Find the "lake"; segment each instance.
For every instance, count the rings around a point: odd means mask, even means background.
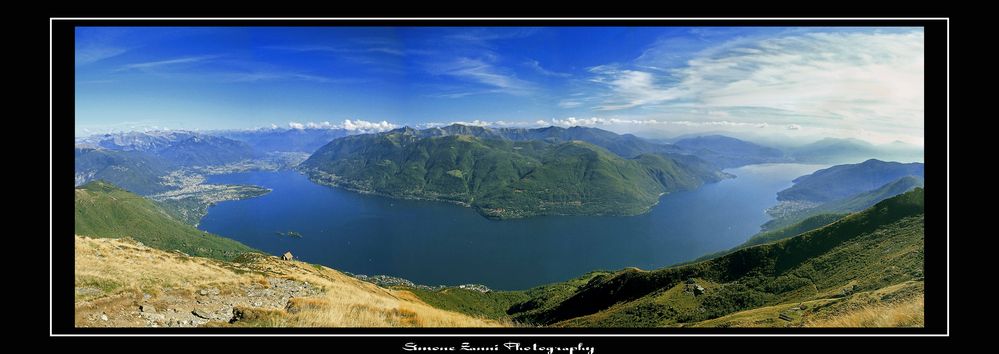
[[[273,189],[272,193],[256,198],[225,202],[211,207],[199,225],[200,229],[234,239],[276,256],[290,250],[297,259],[359,274],[382,274],[405,278],[420,284],[433,285],[484,284],[494,289],[513,290],[570,279],[593,270],[616,270],[626,267],[654,269],[689,260],[738,245],[757,232],[760,225],[770,219],[763,210],[776,204],[776,193],[792,184],[790,180],[827,166],[795,164],[762,164],[725,170],[738,177],[703,186],[697,190],[668,194],[649,212],[639,216],[611,217],[556,216],[497,221],[484,218],[471,209],[447,203],[395,199],[357,193],[315,184],[303,175],[293,171],[239,173],[209,177],[208,183],[251,184]],[[277,235],[290,230],[302,234],[301,238]]]

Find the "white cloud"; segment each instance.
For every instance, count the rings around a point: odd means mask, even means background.
[[[579,101],[573,100],[561,100],[558,104],[559,107],[564,108],[573,108],[581,106],[583,103]]]
[[[768,37],[741,37],[700,50],[680,62],[676,55],[677,42],[659,41],[633,63],[601,65],[590,69],[598,89],[589,96],[602,102],[596,109],[607,111],[637,108],[647,112],[666,112],[670,109],[688,108],[701,110],[704,117],[716,116],[730,122],[773,120],[785,131],[807,129],[811,132],[822,131],[842,137],[862,128],[897,137],[922,136],[924,112],[924,39],[922,30],[882,30],[804,33],[798,32]],[[787,128],[792,123],[797,129]]]
[[[328,121],[300,123],[292,121],[288,123],[289,128],[298,130],[307,129],[342,129],[354,132],[367,133],[387,131],[400,127],[397,125],[386,121],[372,122],[355,119],[356,120],[347,119],[339,123],[332,123]],[[273,129],[278,126],[272,124]]]
[[[207,61],[218,57],[214,55],[205,55],[203,56],[193,56],[176,58],[172,59],[148,62],[136,63],[124,65],[119,68],[119,71],[130,70],[147,70],[165,66],[170,66],[184,64],[192,64]]]
[[[916,114],[921,122],[923,107],[923,35],[918,32],[906,34],[817,33],[764,40],[757,43],[754,51],[727,50],[713,56],[691,60],[688,67],[677,71],[684,79],[677,84],[693,88],[692,97],[709,106],[733,106],[764,107],[802,112],[811,115],[829,115],[846,120],[865,120],[871,118],[912,121]]]
[[[398,126],[383,120],[380,122],[370,122],[362,120],[348,120],[343,120],[342,128],[350,131],[373,132],[381,132],[397,128]]]
[[[326,52],[339,54],[350,53],[370,53],[385,54],[395,56],[403,56],[407,53],[401,49],[387,45],[364,47],[341,47],[318,45],[309,45],[305,46],[268,46],[262,47],[263,49],[299,52]]]
[[[547,76],[556,77],[563,77],[561,78],[571,77],[572,75],[568,73],[558,72],[553,71],[543,68],[537,60],[529,60],[525,62],[526,66],[534,70],[540,74]]]
[[[95,45],[77,48],[75,52],[75,61],[76,65],[82,65],[95,62],[120,55],[128,51],[128,49],[121,47],[104,46]]]
[[[786,126],[787,131],[788,130],[800,130],[801,128],[801,126],[796,124],[790,124]]]
[[[474,120],[469,122],[461,121],[456,121],[451,123],[453,124],[457,124],[469,126],[490,126],[494,124],[491,122],[479,120]]]
[[[423,123],[420,123],[416,125],[417,128],[422,129],[432,128],[445,126],[449,124],[448,123],[436,122],[427,122]]]
[[[596,75],[591,81],[608,86],[613,92],[613,96],[597,109],[601,110],[614,110],[625,109],[650,104],[654,104],[678,98],[681,92],[681,88],[664,88],[657,82],[653,73],[635,70],[622,69],[614,65],[603,65],[588,69]]]
[[[591,117],[593,118],[585,118],[567,117],[569,118],[559,119],[555,118],[551,119],[551,124],[553,125],[570,127],[571,126],[590,126],[604,124],[608,124],[608,122],[601,118]]]
[[[620,126],[629,125],[647,125],[697,127],[745,127],[766,128],[770,125],[766,122],[750,122],[724,121],[702,121],[680,120],[642,119],[616,118],[607,118],[597,117],[583,118],[570,117],[566,118],[554,118],[548,121],[542,120],[536,121],[536,124],[543,125],[547,124],[567,127],[574,126],[618,125]]]
[[[349,83],[359,81],[354,79],[334,79],[327,77],[316,75],[306,74],[291,72],[261,70],[252,72],[222,72],[200,75],[204,77],[209,77],[216,81],[243,83],[249,83],[267,81],[280,81],[284,80],[291,81],[305,81],[321,83]]]
[[[449,76],[488,87],[491,89],[484,92],[480,90],[471,90],[467,92],[447,93],[441,97],[451,97],[455,98],[480,93],[505,93],[515,95],[522,95],[531,92],[534,88],[533,84],[506,73],[484,60],[465,57],[461,57],[444,64],[437,63],[428,69],[432,74]]]

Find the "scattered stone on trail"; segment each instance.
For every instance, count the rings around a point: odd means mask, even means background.
[[[233,308],[232,311],[232,316],[228,322],[229,324],[234,323],[243,319],[245,315],[245,314],[241,309],[237,308]]]
[[[74,289],[77,296],[81,297],[96,296],[103,294],[103,293],[100,289],[93,287],[79,287]]]
[[[166,320],[165,315],[161,314],[151,313],[142,313],[142,317],[148,321],[152,321],[153,322],[158,321],[162,321]]]
[[[220,285],[195,287],[190,290],[182,289],[167,289],[154,295],[143,293],[135,294],[134,302],[123,303],[126,307],[109,311],[96,310],[82,315],[84,326],[149,327],[198,327],[214,321],[227,322],[235,319],[241,321],[255,321],[275,311],[285,310],[291,299],[317,296],[324,292],[322,287],[315,284],[287,278],[275,277],[266,277],[266,283],[259,282],[240,284],[234,288]],[[292,306],[291,312],[300,312],[304,303],[296,302],[298,306]]]
[[[210,313],[201,309],[196,309],[192,311],[192,314],[198,317],[205,319],[209,319],[212,317]]]
[[[293,314],[297,313],[301,311],[301,307],[291,301],[288,301],[285,307],[286,312],[292,314]]]
[[[203,289],[199,290],[198,294],[204,296],[210,296],[219,295],[221,291],[217,288],[209,288],[207,289]]]

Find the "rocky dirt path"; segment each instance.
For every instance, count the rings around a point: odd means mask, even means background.
[[[195,327],[204,325],[212,321],[228,322],[234,317],[234,307],[269,309],[285,309],[290,299],[298,297],[312,297],[323,293],[320,288],[309,283],[288,279],[271,277],[266,279],[266,285],[262,282],[243,285],[236,289],[223,291],[215,287],[203,288],[193,292],[185,289],[166,290],[155,296],[148,294],[124,294],[103,298],[76,306],[79,324],[88,327]],[[79,287],[78,292],[88,290]]]

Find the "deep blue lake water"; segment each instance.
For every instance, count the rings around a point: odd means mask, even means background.
[[[221,203],[212,207],[199,225],[200,229],[228,237],[274,255],[290,251],[299,259],[359,274],[386,274],[429,285],[476,283],[503,290],[520,289],[569,279],[597,269],[615,270],[627,267],[653,269],[692,259],[740,244],[758,231],[760,225],[770,219],[763,210],[776,204],[776,192],[791,186],[790,180],[826,166],[793,164],[765,164],[726,170],[738,177],[702,187],[694,191],[673,193],[664,197],[654,209],[644,215],[628,217],[544,217],[499,221],[486,219],[469,208],[438,202],[400,200],[361,194],[315,184],[294,171],[240,173],[210,177],[207,182],[214,183],[261,185],[274,191],[261,197]],[[303,238],[279,236],[276,232],[299,232]]]

